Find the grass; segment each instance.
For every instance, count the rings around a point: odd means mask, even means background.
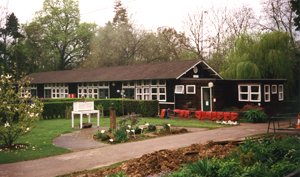
[[[71,119],[55,119],[53,120],[41,120],[36,123],[32,131],[25,135],[21,137],[16,143],[25,143],[29,145],[26,149],[13,150],[9,151],[0,151],[0,164],[6,163],[10,163],[35,159],[62,154],[70,152],[70,150],[63,148],[57,147],[52,144],[53,139],[58,136],[62,134],[71,132],[75,130],[79,130],[78,128],[72,129],[71,126]],[[177,118],[173,119],[146,118],[141,118],[138,124],[143,124],[148,123],[156,125],[161,125],[165,123],[171,124],[171,126],[189,127],[206,128],[210,129],[215,128],[221,127],[223,126],[210,121],[201,121],[194,119],[181,119]],[[100,127],[109,127],[109,118],[105,117],[106,118],[100,118]],[[75,126],[79,126],[79,119],[75,119]],[[96,120],[95,118],[91,120],[96,126]],[[116,121],[118,122],[120,118]]]

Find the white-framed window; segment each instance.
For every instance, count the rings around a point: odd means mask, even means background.
[[[140,100],[151,100],[166,101],[166,81],[164,80],[139,80],[134,82],[136,83],[132,86],[130,87],[134,88],[135,94],[134,92],[135,98],[135,99]],[[123,84],[123,88],[128,88],[127,84],[125,87]]]
[[[175,94],[184,94],[184,85],[176,85],[175,88]]]
[[[67,84],[61,83],[53,83],[51,84],[45,84],[44,87],[44,97],[47,98],[67,98],[68,96],[69,91],[68,86]]]
[[[29,84],[31,85],[25,88],[22,88],[21,91],[21,97],[25,97],[25,95],[32,97],[37,97],[37,85],[35,84]]]
[[[78,88],[77,93],[78,91],[78,96],[76,97],[80,98],[82,97],[89,98],[95,98],[95,99],[99,98],[106,99],[104,98],[109,98],[109,86],[108,82],[96,82],[94,83],[80,83],[78,84]]]
[[[271,94],[270,85],[264,85],[264,101],[266,102],[270,102],[271,100]]]
[[[248,85],[240,84],[242,85],[238,85],[238,95],[239,101],[257,102],[260,102],[261,100],[261,96],[260,85],[256,84]]]
[[[277,85],[272,85],[271,88],[271,93],[273,94],[277,94]]]
[[[278,85],[278,99],[279,101],[283,101],[284,99],[284,88],[283,84],[279,84],[281,85]]]
[[[196,86],[194,85],[186,85],[186,94],[196,94]]]

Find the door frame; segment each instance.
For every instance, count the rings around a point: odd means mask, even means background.
[[[204,94],[203,89],[207,89],[208,88],[209,89],[210,99],[209,98],[210,104],[210,111],[212,111],[212,88],[207,86],[201,86],[201,109],[203,112],[203,92]]]

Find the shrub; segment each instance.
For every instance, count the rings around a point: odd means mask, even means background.
[[[114,104],[114,106],[116,110],[116,114],[120,117],[123,113],[123,109],[124,108],[124,114],[128,114],[133,112],[138,113],[142,116],[148,117],[152,117],[156,115],[157,115],[158,109],[158,101],[140,100],[130,100],[112,99],[100,99],[96,100],[93,100],[95,105],[96,109],[100,110],[101,113],[105,115],[109,115],[109,108],[111,104]],[[66,110],[70,107],[72,108],[73,104],[74,101],[78,101],[82,99],[51,99],[51,102],[48,98],[44,103],[44,107],[43,118],[45,119],[64,118],[66,114]],[[87,101],[92,99],[86,99],[86,101]],[[122,109],[122,101],[123,103],[123,107]],[[71,117],[67,117],[65,118],[69,118]]]
[[[0,103],[1,101],[0,108],[0,143],[2,140],[5,146],[11,148],[16,140],[22,135],[26,133],[33,128],[32,126],[33,122],[37,121],[41,114],[43,108],[42,104],[39,100],[31,98],[29,91],[26,90],[22,98],[20,93],[29,86],[29,79],[25,78],[18,81],[13,78],[9,75],[5,76],[1,74],[0,83]],[[19,88],[17,91],[16,84]]]
[[[157,129],[155,125],[151,124],[149,124],[147,128],[147,131],[152,132],[156,131],[156,129]]]
[[[109,132],[103,130],[99,131],[99,129],[96,134],[95,133],[96,138],[101,140],[102,141],[108,141],[110,138],[109,133],[108,135]]]
[[[120,128],[114,133],[115,141],[115,142],[119,143],[126,142],[128,140],[127,133],[125,128]]]
[[[254,122],[252,123],[266,122],[267,118],[267,114],[264,111],[256,109],[251,109],[253,110],[249,110],[245,112],[244,117],[249,121]]]

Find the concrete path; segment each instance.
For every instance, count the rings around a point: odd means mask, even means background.
[[[38,177],[55,176],[83,170],[106,166],[119,162],[142,156],[144,154],[163,149],[174,149],[191,145],[197,143],[204,143],[208,141],[234,140],[257,134],[266,133],[267,128],[267,124],[249,124],[243,123],[239,126],[233,127],[228,127],[212,130],[202,131],[184,134],[169,136],[142,141],[106,146],[94,149],[84,150],[56,156],[34,160],[0,165],[0,177]]]
[[[58,147],[61,147],[66,148],[72,151],[80,151],[90,149],[98,148],[106,146],[110,146],[108,145],[110,144],[102,143],[93,139],[93,136],[99,129],[95,127],[92,128],[79,130],[71,133],[64,134],[58,137],[53,140],[53,144]]]

